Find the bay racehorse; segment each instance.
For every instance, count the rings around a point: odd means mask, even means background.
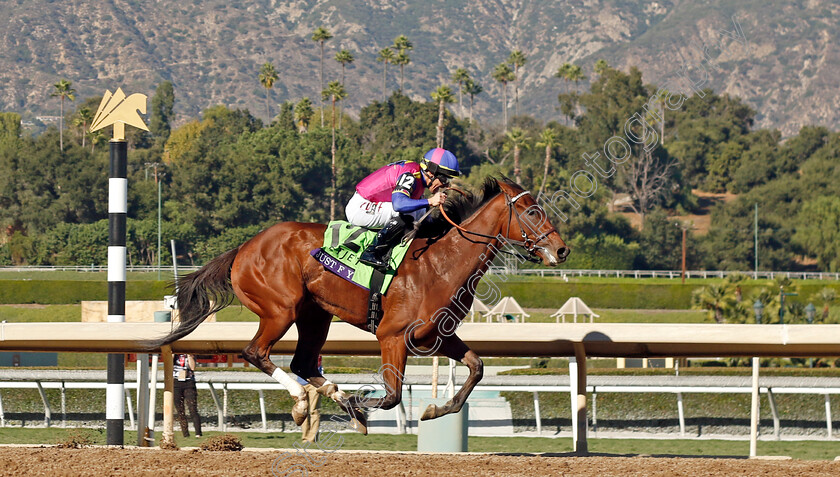
[[[450,223],[438,219],[438,225],[421,232],[412,244],[386,295],[382,299],[383,318],[375,334],[380,344],[385,396],[377,399],[346,395],[319,373],[317,364],[333,315],[364,330],[367,323],[368,291],[325,270],[309,253],[323,244],[324,224],[286,222],[273,225],[238,247],[215,258],[199,270],[181,278],[177,295],[181,321],[177,328],[163,339],[147,342],[151,349],[166,345],[191,333],[206,317],[232,303],[234,293],[241,303],[260,317],[258,332],[241,354],[248,361],[286,387],[296,402],[291,413],[298,425],[306,418],[306,394],[298,382],[269,360],[272,347],[295,323],[299,337],[290,369],[318,389],[319,393],[336,401],[353,419],[353,426],[366,433],[365,408],[391,409],[399,403],[408,353],[424,355],[439,354],[467,365],[470,374],[457,394],[442,407],[430,405],[421,418],[425,420],[459,411],[483,373],[482,361],[454,332],[473,302],[478,281],[495,255],[514,244],[525,249],[531,258],[551,267],[564,261],[570,251],[533,197],[507,178],[487,178],[478,191],[448,198],[440,212]]]

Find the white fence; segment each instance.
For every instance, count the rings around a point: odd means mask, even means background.
[[[665,393],[674,394],[681,436],[685,436],[685,413],[682,394],[699,393],[724,394],[750,394],[752,389],[747,376],[714,377],[710,376],[591,376],[587,391],[591,397],[591,410],[587,424],[597,431],[597,397],[599,393]],[[0,389],[38,389],[44,408],[44,423],[48,428],[53,420],[52,408],[44,389],[61,389],[61,425],[66,426],[65,389],[106,389],[105,371],[1,370],[0,375]],[[210,391],[216,408],[219,430],[226,431],[228,420],[228,390],[254,391],[259,402],[262,430],[269,431],[264,391],[286,392],[282,386],[262,374],[212,371],[199,374],[198,389]],[[823,395],[825,404],[826,437],[830,440],[833,436],[830,396],[840,394],[840,378],[821,378],[765,377],[758,391],[767,397],[773,420],[773,436],[779,441],[781,432],[780,417],[775,401],[775,395],[784,394]],[[542,433],[539,392],[570,392],[569,375],[555,376],[488,376],[476,387],[477,391],[532,392],[537,434]],[[382,389],[381,383],[375,382],[371,375],[329,375],[330,379],[347,391]],[[401,406],[391,411],[377,411],[381,418],[393,419],[397,433],[414,433],[413,417],[406,418],[405,408]],[[137,390],[136,373],[127,371],[125,389],[130,428],[135,429],[135,415],[130,389]],[[406,395],[410,396],[413,391],[431,391],[430,376],[406,376]],[[3,403],[0,392],[0,426],[6,426],[7,405]],[[158,371],[157,390],[163,390],[163,373]],[[449,380],[444,376],[439,386],[445,387]],[[463,378],[458,377],[455,384],[462,384]],[[68,379],[58,379],[63,373]]]

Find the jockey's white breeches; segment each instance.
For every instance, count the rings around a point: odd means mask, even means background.
[[[393,217],[400,214],[393,209],[393,204],[390,202],[373,202],[366,199],[356,192],[348,203],[345,209],[348,222],[354,225],[374,229],[383,228],[388,221]],[[425,209],[420,209],[406,214],[412,216],[417,220],[425,213]]]

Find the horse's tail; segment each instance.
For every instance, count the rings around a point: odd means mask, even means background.
[[[177,302],[180,315],[180,321],[177,327],[167,335],[160,339],[144,341],[144,346],[150,350],[160,348],[186,336],[196,329],[207,317],[230,305],[234,297],[233,290],[230,280],[230,270],[239,250],[237,247],[217,257],[200,269],[179,279],[177,295]]]

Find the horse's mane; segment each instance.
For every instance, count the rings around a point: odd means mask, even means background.
[[[502,192],[500,183],[504,183],[512,186],[515,188],[520,188],[517,184],[505,176],[494,177],[489,175],[483,182],[476,191],[466,191],[466,196],[451,190],[447,195],[447,199],[444,205],[444,209],[448,217],[456,223],[460,224],[471,216],[480,209],[488,202]],[[435,222],[435,228],[437,232],[444,233],[453,227],[444,218],[440,216],[440,211],[434,212]]]

